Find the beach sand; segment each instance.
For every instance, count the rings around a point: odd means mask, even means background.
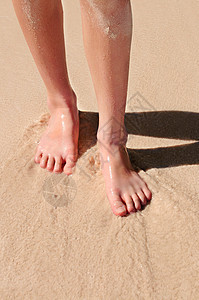
[[[80,140],[79,145],[80,155],[74,176],[54,175],[41,169],[34,162],[34,154],[37,143],[47,124],[49,116],[47,111],[45,89],[26,44],[10,1],[0,2],[0,34],[1,38],[0,53],[1,72],[0,99],[0,138],[1,142],[0,171],[0,299],[188,299],[199,300],[199,194],[198,184],[199,174],[199,47],[199,2],[195,0],[184,1],[133,0],[133,35],[128,96],[125,122],[129,135],[127,147],[133,164],[152,190],[153,196],[151,203],[143,210],[130,216],[122,218],[113,215],[106,197],[104,184],[100,169],[96,138],[96,132],[98,123],[97,104],[83,48],[79,1],[64,1],[67,55],[70,78],[78,97],[78,107],[80,111]]]

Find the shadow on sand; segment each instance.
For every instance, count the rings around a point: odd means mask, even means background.
[[[199,164],[199,113],[178,111],[149,111],[151,112],[129,113],[125,113],[125,124],[128,134],[156,137],[160,138],[177,139],[181,140],[192,141],[190,144],[178,145],[178,146],[141,149],[135,149],[127,148],[132,165],[138,170],[141,169],[145,171],[152,168],[163,168],[184,165],[188,165]],[[80,126],[79,149],[80,156],[88,149],[96,144],[96,136],[98,125],[98,113],[92,112],[80,111]],[[193,142],[194,139],[197,142]]]

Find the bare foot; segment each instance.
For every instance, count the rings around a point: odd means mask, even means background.
[[[151,200],[152,194],[147,185],[142,179],[132,168],[127,151],[125,145],[120,144],[114,145],[116,144],[108,143],[101,140],[98,134],[98,143],[100,152],[101,162],[101,167],[102,171],[105,181],[107,197],[108,197],[113,213],[118,216],[124,216],[129,213],[131,214],[141,209],[141,206],[147,204],[147,201]]]
[[[48,126],[39,143],[36,153],[35,158],[35,162],[39,164],[41,168],[45,168],[51,172],[60,173],[63,171],[68,175],[72,174],[72,170],[77,160],[78,154],[78,147],[79,125],[79,115],[78,110],[76,104],[76,97],[74,93],[73,94],[68,105],[63,101],[62,105],[57,106],[53,104],[48,100],[49,104],[49,108],[51,115]]]

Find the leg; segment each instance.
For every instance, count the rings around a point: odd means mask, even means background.
[[[47,90],[47,101],[51,117],[46,131],[42,137],[35,156],[35,162],[40,164],[41,167],[58,173],[62,171],[62,166],[65,164],[64,170],[66,174],[70,174],[77,158],[77,151],[79,127],[79,123],[78,112],[76,104],[76,97],[71,87],[68,76],[65,58],[65,52],[63,26],[63,13],[61,0],[13,0],[13,4],[20,24],[29,47]]]
[[[102,169],[106,185],[106,190],[113,212],[117,215],[123,216],[127,213],[131,213],[141,208],[141,203],[144,204],[151,198],[151,193],[146,184],[136,172],[132,168],[127,154],[125,145],[127,136],[124,126],[124,118],[127,93],[130,51],[132,29],[132,20],[130,0],[80,0],[82,17],[84,42],[87,57],[97,98],[99,110],[99,126],[97,138],[101,156],[101,160],[103,160]]]

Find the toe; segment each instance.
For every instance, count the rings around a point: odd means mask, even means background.
[[[116,216],[122,216],[126,215],[127,212],[126,207],[122,201],[119,195],[111,195],[109,198],[108,196],[110,204],[113,212]]]
[[[67,155],[66,159],[66,163],[64,169],[64,173],[68,175],[71,175],[73,172],[73,170],[76,164],[77,159],[77,155],[73,154],[68,154],[70,155]]]
[[[139,190],[137,193],[137,194],[140,199],[142,204],[145,205],[146,205],[147,201],[145,195],[142,190]]]
[[[142,209],[141,208],[140,200],[137,194],[133,193],[132,196],[132,198],[134,202],[135,208],[138,210]]]
[[[67,168],[73,168],[75,166],[77,159],[77,155],[73,154],[71,154],[67,156],[66,161]]]
[[[130,212],[130,214],[135,212],[136,211],[134,205],[133,201],[130,195],[128,194],[127,194],[122,197],[124,200],[125,201],[128,212],[129,214]]]
[[[49,171],[53,171],[55,162],[55,160],[53,156],[49,156],[47,166],[47,170]]]
[[[57,173],[61,173],[62,171],[62,161],[61,157],[56,157],[55,160],[54,172]]]
[[[146,199],[150,201],[152,197],[152,194],[147,185],[146,186],[142,188],[142,190],[145,195],[145,197],[148,198]]]
[[[38,149],[35,155],[35,159],[34,157],[35,163],[39,164],[41,160],[42,155],[42,151],[39,149]]]
[[[64,167],[64,173],[67,175],[71,175],[73,173],[73,169],[67,166],[67,163]]]
[[[152,197],[152,194],[148,187],[147,183],[139,176],[138,179],[138,184],[140,188],[142,191],[143,194],[144,192],[144,196],[147,198],[145,199],[150,201]]]
[[[40,161],[40,167],[42,168],[46,168],[48,159],[48,156],[47,155],[43,155]]]

